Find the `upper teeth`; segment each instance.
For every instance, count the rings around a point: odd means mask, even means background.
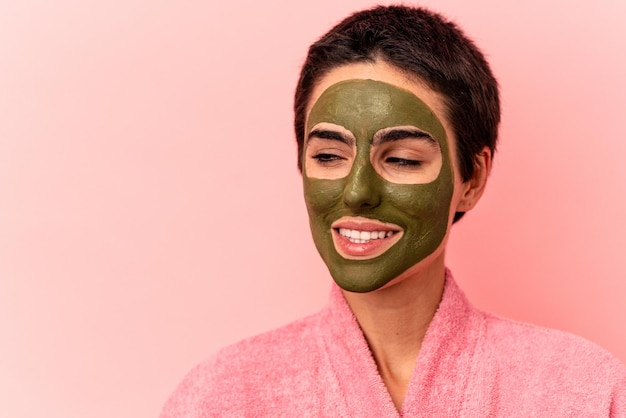
[[[380,239],[388,237],[394,234],[394,231],[365,231],[353,230],[345,228],[339,228],[339,233],[343,236],[347,238],[352,242],[357,243],[363,243],[367,242],[371,240]]]

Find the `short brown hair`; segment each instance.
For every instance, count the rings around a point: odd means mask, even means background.
[[[294,127],[298,146],[298,166],[301,170],[306,113],[306,109],[316,83],[332,69],[352,63],[384,61],[424,82],[435,91],[442,94],[448,117],[457,140],[457,158],[463,182],[473,177],[475,157],[486,145],[495,153],[500,117],[500,106],[498,85],[483,54],[476,46],[456,25],[440,15],[426,9],[403,6],[378,6],[371,9],[355,13],[340,22],[311,46],[301,72],[295,93],[294,109],[295,113]],[[454,220],[459,219],[463,214],[457,213]]]

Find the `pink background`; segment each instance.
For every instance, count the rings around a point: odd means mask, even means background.
[[[321,308],[331,281],[311,242],[296,163],[291,106],[295,81],[308,44],[349,12],[375,3],[361,0],[231,2],[130,0],[107,2],[71,0],[4,0],[0,7],[0,417],[156,417],[164,401],[190,367],[223,345],[282,324]],[[626,58],[626,3],[622,0],[527,2],[432,0],[422,2],[458,21],[486,52],[501,83],[504,109],[500,148],[486,195],[475,211],[455,228],[449,248],[449,265],[475,305],[505,316],[570,331],[597,342],[626,362],[626,163]]]

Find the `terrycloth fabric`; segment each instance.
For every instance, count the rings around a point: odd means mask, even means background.
[[[192,370],[165,405],[162,417],[473,417],[626,417],[626,368],[606,351],[583,339],[565,333],[494,317],[473,308],[448,273],[442,301],[426,333],[400,414],[396,410],[357,322],[339,289],[333,289],[328,307],[316,314],[271,332],[248,339],[220,351],[216,356]]]

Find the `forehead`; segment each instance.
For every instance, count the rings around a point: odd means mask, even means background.
[[[368,63],[355,63],[346,65],[333,69],[323,76],[316,84],[312,92],[306,111],[307,119],[305,125],[308,126],[308,119],[313,106],[324,92],[332,86],[341,82],[349,80],[373,80],[383,82],[409,92],[418,98],[430,108],[437,118],[442,124],[449,139],[452,133],[451,126],[448,122],[446,108],[443,97],[438,93],[428,87],[425,83],[382,61]]]
[[[380,81],[368,79],[358,79],[341,81],[328,87],[319,97],[310,111],[307,126],[307,132],[319,122],[331,122],[341,125],[354,133],[371,134],[383,128],[394,126],[415,126],[428,132],[436,138],[446,138],[445,130],[432,110],[419,98],[411,92],[402,88]]]

